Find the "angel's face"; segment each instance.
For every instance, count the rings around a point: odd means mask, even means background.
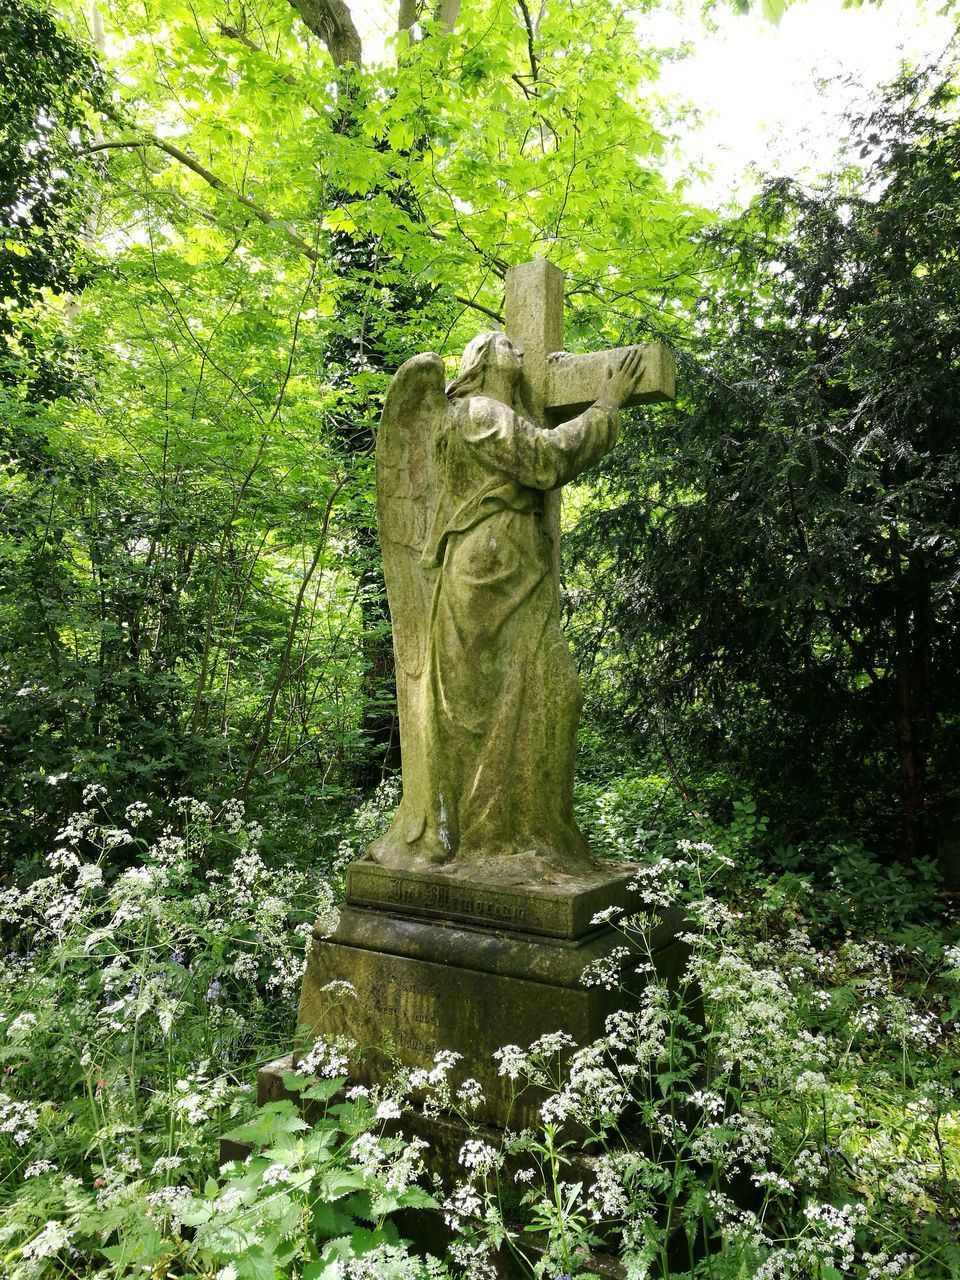
[[[515,346],[505,334],[498,333],[493,340],[489,353],[489,367],[499,373],[506,374],[514,381],[519,378],[521,370],[522,350]]]

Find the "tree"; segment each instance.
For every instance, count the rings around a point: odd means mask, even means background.
[[[905,862],[926,853],[947,820],[958,758],[956,727],[960,707],[957,531],[960,514],[960,449],[956,429],[960,397],[960,255],[960,131],[954,69],[938,68],[900,78],[874,112],[849,124],[854,163],[821,188],[809,192],[788,179],[770,183],[748,213],[708,241],[713,267],[711,288],[699,298],[702,321],[686,367],[686,404],[681,412],[641,431],[609,467],[610,510],[594,513],[585,550],[594,573],[610,569],[617,583],[611,624],[630,661],[615,675],[640,733],[670,725],[697,764],[730,766],[761,785],[780,815],[805,832],[826,814],[894,843]]]
[[[46,399],[69,384],[70,376],[51,325],[44,325],[40,306],[45,290],[62,293],[78,288],[89,266],[82,242],[87,204],[83,187],[92,174],[84,158],[84,143],[90,135],[90,108],[102,101],[102,83],[97,67],[86,50],[60,29],[43,4],[28,0],[9,0],[0,13],[0,326],[0,381],[8,386],[27,382],[32,399]]]

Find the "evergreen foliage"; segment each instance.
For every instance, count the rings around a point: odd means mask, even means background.
[[[684,407],[647,424],[607,464],[606,484],[577,541],[580,572],[610,593],[602,614],[615,692],[605,708],[618,725],[624,717],[638,739],[669,744],[687,767],[728,770],[757,786],[795,839],[825,828],[853,830],[912,861],[930,853],[955,820],[956,724],[960,712],[957,545],[960,462],[957,445],[960,266],[958,259],[960,140],[953,75],[940,70],[903,78],[869,116],[851,122],[851,166],[820,189],[806,190],[787,179],[770,182],[749,211],[703,243],[711,267],[684,365]]]

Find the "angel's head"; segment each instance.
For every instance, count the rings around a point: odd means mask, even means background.
[[[475,394],[489,393],[494,389],[508,392],[511,400],[520,377],[522,352],[501,331],[490,331],[480,334],[469,342],[464,351],[458,375],[447,387],[448,398],[456,399]]]

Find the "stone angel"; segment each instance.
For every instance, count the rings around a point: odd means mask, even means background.
[[[436,353],[417,355],[398,369],[387,395],[377,442],[377,512],[395,649],[403,788],[401,802],[388,831],[369,846],[366,855],[391,868],[460,872],[517,883],[558,873],[583,874],[594,862],[573,815],[574,755],[582,695],[576,668],[561,628],[554,534],[544,513],[546,496],[590,467],[613,447],[619,435],[619,409],[640,381],[642,352],[631,347],[609,374],[601,397],[581,415],[553,428],[538,427],[525,410],[521,396],[522,354],[502,332],[487,332],[467,344],[457,377],[445,387],[444,364]]]

